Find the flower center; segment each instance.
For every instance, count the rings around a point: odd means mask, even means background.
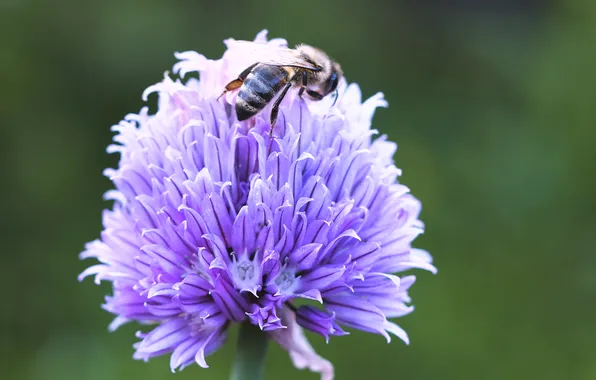
[[[256,296],[258,291],[261,289],[261,275],[260,266],[254,262],[249,260],[247,255],[243,255],[238,262],[234,259],[230,269],[235,286],[241,292],[248,291]]]
[[[255,272],[254,264],[248,261],[244,261],[237,264],[237,274],[239,279],[244,282],[248,280],[249,281],[253,279]]]
[[[283,269],[275,280],[274,282],[279,287],[279,292],[285,294],[292,294],[297,283],[294,271],[290,269]]]

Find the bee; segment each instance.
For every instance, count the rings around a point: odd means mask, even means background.
[[[303,96],[304,91],[313,100],[320,100],[337,89],[338,84],[343,74],[340,65],[329,57],[326,53],[319,49],[308,45],[299,45],[294,49],[276,47],[244,41],[234,41],[239,46],[246,47],[246,54],[256,61],[239,74],[238,78],[228,83],[220,97],[229,91],[240,89],[235,104],[235,109],[238,120],[243,121],[257,114],[279,94],[272,107],[270,117],[271,127],[276,123],[280,105],[290,88],[299,88],[299,96]]]

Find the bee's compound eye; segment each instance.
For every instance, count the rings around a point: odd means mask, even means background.
[[[328,94],[336,90],[337,86],[338,86],[339,78],[336,72],[333,72],[330,77],[328,81],[328,87],[326,93]]]

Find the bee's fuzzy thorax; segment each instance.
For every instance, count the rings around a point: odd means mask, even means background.
[[[310,75],[309,85],[318,85],[325,81],[331,75],[333,63],[329,57],[325,52],[318,48],[308,45],[304,44],[296,45],[296,49],[299,53],[321,69],[320,71],[312,73]]]

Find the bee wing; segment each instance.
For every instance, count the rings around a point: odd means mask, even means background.
[[[318,67],[301,56],[296,50],[282,47],[273,46],[266,44],[255,43],[250,41],[232,41],[229,47],[238,50],[234,53],[238,53],[250,59],[252,63],[260,63],[278,66],[288,66],[301,68],[315,71],[319,71],[321,67]]]

